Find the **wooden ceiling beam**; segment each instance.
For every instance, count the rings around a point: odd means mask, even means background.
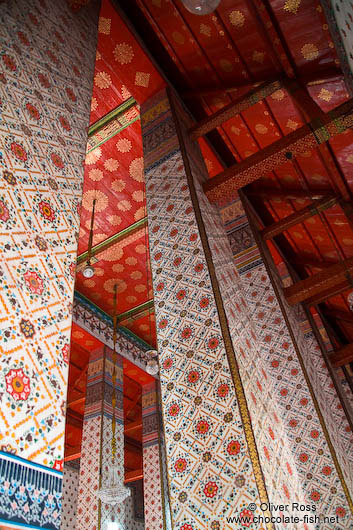
[[[75,460],[80,458],[81,457],[81,453],[80,451],[66,456],[64,458],[64,462],[67,462]]]
[[[327,141],[331,138],[343,132],[353,126],[353,98],[325,114],[324,118],[318,118],[303,126],[244,160],[232,166],[204,183],[203,188],[210,201],[224,203],[236,198],[237,190],[257,180],[287,162]]]
[[[133,432],[137,430],[142,429],[142,421],[138,420],[125,425],[124,428],[124,434],[127,434]]]
[[[119,323],[128,323],[131,319],[135,319],[139,317],[149,315],[154,307],[154,299],[150,299],[143,303],[138,305],[127,311],[118,315],[117,319]]]
[[[84,398],[80,398],[67,403],[67,408],[81,404],[84,404],[86,399],[86,397],[82,397]]]
[[[328,195],[332,195],[332,189],[311,189],[310,191],[302,189],[298,190],[290,190],[271,188],[262,188],[258,190],[247,190],[247,195],[251,197],[252,196],[264,199],[265,200],[277,199],[277,198],[286,200],[290,199],[294,200],[301,199],[315,200],[316,199],[323,198]]]
[[[305,300],[304,304],[308,307],[322,303],[331,298],[335,296],[340,295],[343,291],[347,290],[350,286],[349,281],[345,280],[336,285],[323,290]]]
[[[325,259],[325,260],[316,259],[312,257],[304,255],[305,254],[298,254],[293,258],[291,258],[290,263],[294,265],[305,267],[307,266],[317,268],[324,269],[333,265],[337,263],[337,259],[335,262],[334,260],[330,261]]]
[[[124,483],[126,484],[132,482],[143,479],[143,469],[139,469],[129,472],[125,473]]]
[[[350,343],[335,351],[330,353],[329,358],[330,361],[332,365],[336,368],[346,365],[352,362],[353,362],[353,344],[351,343]]]
[[[261,237],[265,240],[270,239],[281,233],[313,216],[317,215],[320,212],[333,207],[337,203],[338,197],[334,196],[330,196],[322,199],[313,201],[310,205],[298,210],[292,214],[264,228],[260,233]]]
[[[206,117],[202,120],[194,125],[189,131],[190,137],[192,140],[196,140],[200,137],[206,134],[212,130],[220,126],[231,118],[239,114],[278,90],[283,86],[282,80],[275,80],[262,83],[258,87],[254,88],[244,95],[224,107],[212,115]]]
[[[198,100],[203,97],[213,97],[226,94],[232,94],[245,87],[253,88],[269,81],[270,80],[266,79],[258,80],[252,83],[247,79],[235,85],[216,87],[217,88],[211,86],[202,88],[201,90],[184,91],[181,95],[183,99],[196,99]],[[308,86],[314,86],[322,84],[326,84],[328,80],[339,79],[343,79],[342,71],[336,67],[330,67],[320,72],[319,75],[315,70],[304,76],[300,77],[300,82]],[[271,81],[276,81],[276,79],[272,79]]]
[[[284,293],[289,304],[294,305],[300,302],[313,303],[312,300],[320,297],[331,290],[337,294],[337,287],[341,288],[343,285],[343,290],[347,287],[349,287],[349,282],[347,278],[347,274],[353,274],[353,258],[349,258],[344,261],[331,266],[330,267],[319,272],[284,289]]]

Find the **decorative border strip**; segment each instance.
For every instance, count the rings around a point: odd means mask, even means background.
[[[0,452],[0,522],[11,528],[26,528],[52,530],[60,530],[61,521],[62,473],[38,464],[33,463],[11,454]]]

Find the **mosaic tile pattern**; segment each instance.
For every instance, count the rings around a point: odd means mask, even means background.
[[[49,530],[59,530],[61,519],[61,503],[62,473],[27,461],[9,453],[0,453],[0,528],[4,528],[4,525],[16,525],[16,528],[45,528]]]
[[[62,513],[60,530],[75,530],[76,519],[77,501],[79,481],[79,470],[70,466],[71,465],[65,463],[63,473],[62,505]]]
[[[155,382],[144,386],[142,390],[142,409],[143,431],[143,447],[144,501],[145,525],[145,530],[158,530],[163,529],[163,513],[162,490],[162,482],[160,462],[159,439],[159,415],[157,403],[157,384]]]
[[[0,19],[0,271],[1,306],[0,341],[0,392],[1,400],[0,431],[0,446],[29,460],[51,467],[60,467],[63,454],[66,388],[73,289],[81,190],[94,60],[97,15],[95,3],[75,16],[64,1],[49,2],[44,0],[15,0],[1,4]]]
[[[335,528],[349,528],[352,523],[352,516],[338,476],[293,343],[268,275],[253,239],[240,235],[249,229],[246,217],[239,200],[238,204],[228,206],[222,215],[231,245],[235,240],[248,242],[242,250],[238,245],[233,259],[239,273],[235,288],[228,281],[226,264],[230,261],[223,251],[219,259],[225,278],[221,283],[225,289],[222,293],[226,306],[231,299],[227,312],[229,320],[239,319],[239,314],[246,314],[241,326],[250,329],[249,343],[261,345],[261,351],[248,355],[252,350],[241,348],[238,360],[244,386],[248,397],[258,445],[265,475],[273,476],[273,492],[269,481],[269,494],[271,499],[280,496],[293,500],[293,493],[301,487],[304,500],[315,504],[317,513],[328,516],[339,516]],[[351,435],[345,431],[344,418],[337,407],[337,397],[330,387],[328,374],[312,333],[304,335],[297,317],[292,309],[290,319],[301,352],[329,431],[337,451],[344,443],[347,454],[351,445],[349,441]],[[222,249],[222,230],[213,228],[212,242]],[[322,523],[314,527],[329,529],[332,523]],[[345,443],[336,438],[339,431]],[[347,465],[346,475],[350,473],[351,466]]]
[[[183,161],[165,94],[161,95],[141,109],[145,162],[145,170],[151,255],[156,314],[158,344],[160,353],[160,371],[172,518],[175,530],[187,530],[213,528],[232,528],[226,521],[226,516],[239,514],[255,506],[255,513],[259,514],[259,497],[232,379],[230,373],[213,291],[196,221]]]

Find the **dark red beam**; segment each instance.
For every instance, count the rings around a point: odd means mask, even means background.
[[[310,205],[298,210],[292,214],[264,228],[260,233],[260,234],[264,240],[270,239],[294,226],[319,213],[320,212],[332,207],[336,204],[338,197],[331,196],[322,199],[313,201]]]
[[[330,292],[337,294],[337,288],[341,288],[343,285],[343,290],[349,286],[349,282],[347,278],[347,274],[353,274],[353,258],[349,258],[343,262],[333,265],[326,269],[294,284],[284,289],[284,292],[287,300],[290,305],[294,305],[300,302],[313,303],[312,300],[322,297],[323,294],[327,294]]]
[[[341,133],[353,126],[353,101],[352,99],[324,115],[324,119],[318,118],[303,126],[244,160],[232,166],[204,183],[203,187],[206,194],[211,202],[226,203],[237,197],[237,190],[257,180],[287,162],[295,158],[302,153],[315,148],[319,145],[327,141],[332,137]]]
[[[338,350],[331,353],[330,352],[329,358],[332,365],[337,368],[348,364],[352,362],[353,362],[353,344],[351,343],[349,344],[344,346]]]

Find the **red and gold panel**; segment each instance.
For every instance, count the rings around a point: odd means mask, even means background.
[[[99,260],[95,265],[95,274],[93,278],[85,279],[80,271],[76,278],[76,284],[79,291],[88,298],[92,300],[107,313],[112,314],[114,286],[117,285],[118,300],[117,305],[118,314],[127,311],[151,298],[152,294],[152,281],[149,273],[147,277],[148,239],[146,228],[142,228],[96,256]]]
[[[125,327],[126,327],[149,344],[154,347],[156,346],[156,331],[155,316],[153,310],[151,310],[151,314],[146,314],[139,316],[131,318],[121,323]]]
[[[93,245],[98,243],[124,229],[142,218],[146,215],[145,204],[142,143],[140,121],[132,124],[99,147],[93,149],[86,158],[84,187],[81,210],[81,222],[79,240],[79,254],[87,250],[93,201],[96,197],[94,233]]]

